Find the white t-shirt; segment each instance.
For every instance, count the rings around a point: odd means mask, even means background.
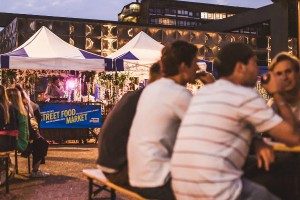
[[[176,137],[181,120],[186,111],[192,95],[185,87],[175,83],[173,80],[166,78],[161,78],[160,80],[156,81],[145,88],[139,100],[135,116],[131,127],[127,149],[129,174],[129,181],[132,186],[141,187],[158,187],[164,185],[169,178],[170,170],[170,161]]]
[[[242,167],[247,156],[253,133],[266,131],[279,124],[282,120],[272,109],[267,106],[265,101],[261,98],[254,89],[243,87],[221,79],[212,84],[202,87],[192,99],[190,105],[179,129],[171,163],[172,185],[177,199],[218,199],[222,200],[227,199],[236,199],[241,192],[242,186],[240,178],[242,174]]]

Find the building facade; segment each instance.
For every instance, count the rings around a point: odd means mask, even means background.
[[[49,17],[44,16],[24,15],[20,16],[16,15],[16,18],[0,32],[0,53],[6,53],[16,48],[21,45],[43,26],[45,26],[65,41],[79,48],[104,56],[106,56],[120,48],[142,30],[154,39],[164,45],[168,44],[176,40],[182,40],[190,42],[196,45],[199,50],[200,57],[208,60],[212,60],[222,45],[225,43],[236,41],[247,43],[255,49],[257,49],[257,40],[262,39],[254,35],[250,35],[230,33],[223,33],[207,32],[205,31],[159,25],[144,25],[129,23],[124,23],[108,21],[87,20],[81,19]],[[267,36],[263,38],[267,41]]]
[[[65,41],[79,48],[104,56],[108,55],[125,45],[128,41],[141,31],[143,31],[159,42],[165,45],[179,39],[193,43],[198,47],[200,57],[212,61],[222,45],[229,42],[238,41],[248,44],[257,51],[258,59],[258,64],[266,66],[270,61],[271,43],[270,30],[270,18],[262,16],[265,14],[259,9],[253,9],[225,6],[178,1],[164,0],[159,1],[151,0],[142,0],[126,5],[118,16],[127,22],[119,22],[96,20],[29,15],[0,13],[0,26],[5,27],[0,33],[0,53],[5,53],[10,51],[21,45],[42,26],[45,26]],[[287,50],[297,56],[297,26],[294,25],[297,21],[295,5],[296,1],[288,1],[288,39]],[[202,27],[219,22],[223,24],[235,25],[234,21],[243,22],[232,29],[225,26],[217,31],[206,29],[211,31],[203,31]],[[264,18],[251,24],[247,24],[248,18]],[[270,5],[267,11],[272,11],[275,6]],[[234,20],[240,16],[246,16],[241,20]],[[218,24],[211,27],[216,28],[222,27]],[[176,20],[175,25],[169,21],[167,20]],[[184,19],[185,21],[178,26],[179,21]],[[130,16],[136,17],[132,23]],[[190,26],[192,22],[197,24],[197,26]],[[163,21],[166,17],[166,23],[158,23]],[[272,31],[280,35],[280,31]],[[120,16],[121,12],[125,15]],[[277,0],[280,1],[286,1],[288,0]],[[282,26],[278,23],[278,27]],[[232,19],[233,23],[229,20]]]
[[[244,12],[251,9],[249,8],[235,7],[210,4],[198,3],[181,1],[167,0],[141,0],[141,2],[134,2],[124,6],[119,16],[119,21],[126,22],[130,21],[131,22],[147,24],[160,25],[169,25],[176,26],[193,28],[197,28],[203,24],[208,23],[213,20],[216,20],[230,17],[236,14]]]

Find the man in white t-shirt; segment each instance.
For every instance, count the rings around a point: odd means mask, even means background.
[[[182,41],[176,41],[170,45],[165,47],[162,52],[161,63],[163,78],[153,83],[145,88],[139,100],[135,116],[131,127],[127,149],[129,174],[129,183],[133,186],[135,191],[146,198],[153,199],[166,199],[170,200],[175,199],[170,186],[170,161],[177,132],[180,123],[191,99],[192,95],[184,86],[189,82],[194,83],[197,69],[197,48],[192,44]]]
[[[275,138],[280,141],[290,145],[296,145],[300,143],[300,139],[296,125],[296,121],[284,98],[281,94],[282,88],[282,82],[272,73],[270,73],[271,78],[269,83],[264,86],[267,91],[273,95],[275,102],[279,107],[282,118],[276,114],[274,112],[257,93],[253,88],[256,82],[259,70],[257,66],[257,58],[254,53],[247,45],[240,43],[230,43],[223,47],[219,52],[214,66],[217,68],[220,79],[214,83],[203,87],[198,92],[192,99],[188,109],[184,117],[180,126],[175,145],[171,162],[171,169],[173,190],[177,199],[221,199],[237,199],[241,200],[248,199],[252,199],[269,200],[278,198],[261,186],[241,177],[243,173],[242,168],[248,153],[250,143],[255,132],[261,132],[268,131]],[[272,161],[273,157],[260,154],[268,169],[268,163]],[[260,164],[262,158],[259,158]]]

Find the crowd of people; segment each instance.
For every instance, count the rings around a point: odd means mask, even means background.
[[[26,158],[32,154],[33,159],[32,164],[32,172],[30,175],[31,178],[37,178],[46,177],[50,174],[40,170],[40,164],[45,164],[45,158],[47,154],[48,148],[48,143],[40,134],[39,128],[39,124],[41,120],[40,110],[38,104],[32,102],[26,93],[21,87],[20,85],[17,85],[13,88],[9,88],[5,89],[4,86],[0,85],[0,123],[1,143],[6,144],[7,145],[1,145],[0,151],[16,150],[21,153],[21,156]],[[4,164],[1,159],[0,166],[1,174],[3,174],[4,168]],[[10,161],[11,177],[14,173],[14,167]],[[16,132],[15,137],[12,137],[12,133]],[[1,180],[2,185],[6,180]]]
[[[296,162],[298,158],[289,154],[283,155],[273,152],[272,148],[264,143],[263,137],[270,137],[274,140],[291,146],[300,145],[300,132],[299,128],[300,114],[300,106],[299,60],[287,53],[281,53],[274,58],[268,73],[270,80],[262,85],[272,98],[272,106],[268,106],[266,101],[262,99],[254,88],[259,74],[255,52],[248,45],[241,43],[230,43],[221,48],[215,60],[214,66],[218,72],[219,79],[215,81],[211,74],[207,73],[201,76],[197,76],[197,48],[188,42],[176,41],[163,49],[160,61],[150,68],[150,73],[160,74],[157,79],[143,89],[126,94],[113,109],[104,122],[99,138],[99,153],[97,163],[98,168],[102,170],[109,180],[116,184],[129,189],[146,198],[153,199],[260,199],[264,200],[279,199],[289,199],[293,194],[290,189],[294,186],[293,179],[283,186],[281,180],[286,175],[285,160]],[[192,83],[199,77],[205,84],[194,96],[185,88],[187,83]],[[255,165],[249,158],[254,156]],[[262,181],[262,172],[265,176]],[[254,151],[249,151],[253,147]]]
[[[269,67],[268,80],[264,82],[263,87],[272,98],[267,102],[261,98],[254,88],[259,74],[256,53],[244,43],[230,43],[221,48],[215,59],[214,66],[219,73],[216,81],[211,73],[204,72],[197,74],[199,70],[197,63],[198,51],[196,46],[184,41],[176,41],[163,48],[160,61],[151,66],[147,87],[126,93],[108,115],[99,134],[99,151],[97,166],[111,182],[131,190],[148,199],[221,199],[259,199],[264,200],[293,199],[295,187],[300,179],[300,175],[295,168],[300,158],[294,154],[274,152],[272,148],[264,142],[264,137],[291,146],[300,145],[300,60],[284,51],[274,57]],[[19,151],[23,157],[33,156],[32,178],[49,176],[49,174],[40,170],[40,165],[45,163],[48,147],[47,141],[40,135],[39,126],[41,119],[39,108],[19,85],[6,89],[0,84],[0,134],[3,141],[17,135],[15,146],[11,143],[0,143],[0,152],[7,148]],[[59,85],[59,80],[55,78],[45,93],[46,98],[59,98],[64,94]],[[194,95],[185,87],[189,83],[194,83],[197,78],[205,84]],[[4,162],[0,160],[0,170],[4,170]]]

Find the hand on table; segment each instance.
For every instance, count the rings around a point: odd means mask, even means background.
[[[255,150],[257,161],[258,168],[265,167],[263,168],[267,171],[269,171],[271,162],[274,162],[275,157],[274,154],[273,148],[265,143],[261,140],[256,140],[254,146],[255,144]]]

